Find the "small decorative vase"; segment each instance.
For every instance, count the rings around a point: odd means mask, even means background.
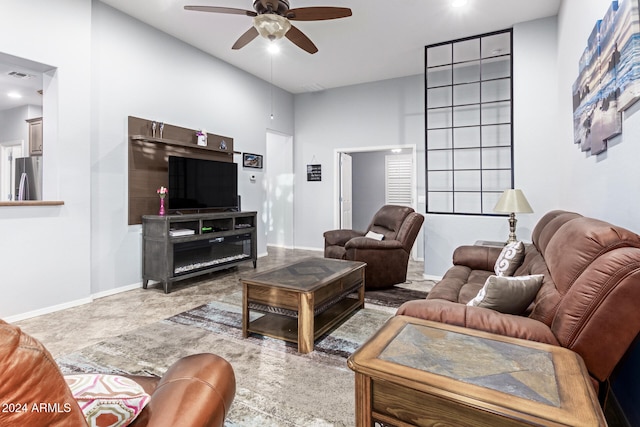
[[[159,214],[160,216],[164,216],[165,214],[165,210],[164,197],[161,197],[160,199],[160,203]]]

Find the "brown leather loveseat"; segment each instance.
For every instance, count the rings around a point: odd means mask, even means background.
[[[0,425],[8,427],[38,426],[61,427],[88,426],[87,421],[52,356],[41,343],[16,327],[0,320]],[[129,376],[150,395],[149,401],[130,426],[168,427],[183,426],[222,427],[235,395],[235,377],[231,365],[221,357],[211,354],[197,354],[182,358],[173,364],[162,377]]]
[[[398,309],[397,313],[500,334],[562,346],[577,352],[584,360],[596,389],[608,378],[640,330],[640,236],[626,229],[574,213],[557,210],[545,214],[534,228],[532,235],[533,244],[527,245],[522,263],[512,276],[544,274],[543,282],[533,301],[526,311],[518,315],[501,313],[488,308],[465,305],[479,292],[488,277],[494,274],[494,265],[502,249],[480,246],[464,246],[456,249],[453,256],[453,265],[425,299],[407,302]]]

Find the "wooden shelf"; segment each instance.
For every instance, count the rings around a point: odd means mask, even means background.
[[[64,201],[60,201],[38,200],[31,200],[29,201],[6,201],[0,202],[0,206],[8,207],[11,206],[15,207],[26,206],[59,206],[64,205]]]
[[[196,149],[216,152],[230,154],[228,155],[237,154],[241,154],[240,152],[229,150],[225,150],[218,148],[210,146],[199,146],[199,145],[183,141],[171,139],[150,137],[145,135],[131,135],[130,138],[134,141],[139,141],[157,143],[176,146],[187,147],[192,149]]]

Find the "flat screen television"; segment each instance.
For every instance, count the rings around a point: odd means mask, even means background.
[[[238,207],[237,174],[237,164],[233,162],[225,162],[183,157],[169,156],[168,209],[172,212],[183,210],[228,209],[234,209]]]

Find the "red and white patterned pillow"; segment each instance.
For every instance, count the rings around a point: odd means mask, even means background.
[[[65,375],[65,379],[80,407],[90,427],[121,427],[128,426],[138,415],[151,398],[138,383],[126,377],[115,375],[89,374],[78,374],[76,375]]]

